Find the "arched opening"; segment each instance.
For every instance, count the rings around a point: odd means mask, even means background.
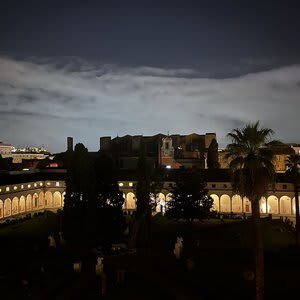
[[[48,190],[45,194],[45,207],[53,207],[53,197],[51,192],[49,191]]]
[[[22,213],[20,212],[25,212],[26,210],[26,206],[25,201],[26,201],[24,196],[22,196],[20,197],[19,206],[19,212]]]
[[[166,196],[166,200],[167,202],[171,200],[172,198],[172,193],[168,193]]]
[[[243,202],[241,196],[236,194],[232,198],[232,212],[237,213],[242,213],[243,209],[242,210],[243,206]]]
[[[220,212],[219,211],[220,207],[219,202],[220,201],[218,196],[216,194],[212,194],[209,196],[213,199],[213,203],[212,210]]]
[[[4,209],[3,205],[3,201],[1,200],[0,200],[0,218],[3,218],[3,207]]]
[[[62,195],[62,207],[64,207],[65,194],[67,193],[63,192]],[[125,199],[125,198],[124,197],[124,199]]]
[[[7,198],[4,202],[4,217],[7,217],[11,215],[11,199]]]
[[[276,196],[272,195],[267,198],[268,208],[268,213],[274,214],[278,214],[279,213],[278,208],[278,198]]]
[[[249,199],[245,197],[243,198],[244,212],[247,213],[251,213],[251,203]]]
[[[16,197],[14,197],[12,201],[12,215],[14,215],[19,213],[19,199]]]
[[[223,212],[229,212],[231,211],[230,198],[229,196],[225,194],[220,197],[220,211]]]
[[[37,209],[38,207],[38,194],[36,193],[35,192],[33,196],[32,203],[33,209]]]
[[[38,201],[38,206],[41,207],[39,208],[44,207],[44,194],[45,193],[41,192],[40,191]]]
[[[165,206],[166,202],[165,199],[165,195],[162,193],[158,193],[156,196],[156,201],[157,205],[156,208],[156,212],[161,212],[163,215],[165,212]]]
[[[134,193],[130,192],[129,192],[126,197],[126,209],[131,210],[137,209],[136,208],[136,198]]]
[[[293,214],[296,214],[295,200],[295,196],[294,198],[293,196],[292,203]],[[300,202],[300,195],[298,198],[299,204]]]
[[[57,191],[56,191],[53,196],[54,207],[61,207],[61,193]]]
[[[260,202],[260,213],[267,213],[268,209],[266,199],[267,198],[263,197],[261,198],[259,204]]]
[[[291,201],[290,197],[286,196],[282,196],[280,199],[280,213],[283,214],[291,214]]]
[[[29,193],[26,198],[26,211],[31,211],[32,209],[32,197]]]

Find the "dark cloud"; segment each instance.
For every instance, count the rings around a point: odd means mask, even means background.
[[[92,150],[98,149],[99,136],[110,135],[140,134],[151,135],[160,132],[185,134],[193,132],[203,133],[216,131],[220,145],[227,144],[226,134],[233,128],[242,126],[250,121],[261,120],[262,125],[273,128],[279,138],[286,141],[299,142],[297,133],[298,113],[300,108],[299,97],[300,65],[295,65],[228,78],[207,78],[197,69],[168,69],[148,67],[119,67],[115,65],[103,65],[99,63],[77,59],[73,66],[72,58],[67,63],[70,67],[55,62],[55,58],[43,59],[17,59],[2,57],[0,61],[1,70],[0,77],[1,94],[0,99],[0,126],[7,129],[2,131],[1,140],[17,145],[44,144],[52,151],[63,151],[65,147],[65,137],[74,136],[75,140],[84,142]]]

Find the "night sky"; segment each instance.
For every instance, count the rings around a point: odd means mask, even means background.
[[[8,0],[0,3],[0,123],[1,129],[0,140],[18,146],[44,145],[54,152],[66,150],[66,136],[73,136],[76,142],[82,142],[91,150],[98,150],[100,136],[134,134],[152,135],[158,133],[182,134],[216,132],[220,145],[224,146],[229,142],[225,136],[231,129],[259,119],[263,126],[271,127],[276,133],[275,137],[283,141],[300,143],[299,129],[300,95],[300,6],[299,1],[232,1],[228,0],[210,1],[167,0],[153,1],[112,1],[45,1],[19,1]]]

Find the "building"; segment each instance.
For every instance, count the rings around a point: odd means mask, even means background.
[[[251,204],[248,198],[243,198],[233,192],[230,180],[230,173],[228,169],[221,167],[228,166],[224,151],[218,152],[215,134],[198,135],[194,134],[184,136],[178,135],[159,135],[149,137],[133,136],[117,137],[113,139],[106,137],[100,138],[101,151],[110,152],[119,164],[118,180],[120,189],[124,196],[124,209],[128,211],[136,209],[136,202],[135,189],[137,181],[136,167],[138,158],[141,139],[143,139],[147,148],[147,153],[154,166],[164,166],[162,190],[155,196],[158,202],[156,211],[160,211],[166,206],[171,194],[172,188],[183,168],[197,167],[202,174],[214,203],[214,209],[220,213],[251,214]],[[7,172],[0,175],[0,219],[16,217],[25,213],[33,213],[39,210],[56,210],[62,208],[64,204],[65,186],[66,175],[65,162],[67,156],[65,152],[44,160],[37,169],[29,171]],[[283,171],[278,171],[275,189],[271,186],[266,196],[260,199],[260,210],[263,215],[271,214],[278,217],[283,216],[293,219],[295,215],[295,202],[293,186],[289,181]],[[291,150],[294,154],[294,149],[289,146],[278,150],[277,156],[281,158],[275,161],[278,170],[284,170],[285,156],[289,155]],[[73,150],[73,139],[68,137],[68,151]],[[219,158],[220,168],[213,168],[213,163]],[[96,155],[92,151],[89,155]]]
[[[66,185],[65,187],[66,170],[60,169],[55,170],[51,169],[11,172],[0,176],[0,219],[15,218],[23,214],[34,213],[38,211],[49,210],[55,211],[63,208]],[[214,202],[214,208],[217,212],[222,213],[251,214],[251,203],[247,198],[243,198],[233,192],[230,180],[230,174],[228,170],[224,169],[212,170],[206,169],[201,171],[206,182],[209,193]],[[293,219],[295,215],[295,201],[293,187],[286,179],[285,174],[279,173],[275,188],[270,188],[266,196],[260,200],[260,209],[262,215],[266,215],[271,214],[275,217],[284,216]],[[120,189],[123,193],[125,202],[123,208],[128,211],[136,210],[136,197],[135,193],[136,181],[136,175],[133,171],[123,170],[119,175],[118,181]],[[182,171],[179,169],[169,170],[165,168],[164,182],[161,191],[155,196],[159,202],[155,211],[160,212],[166,205],[171,196],[171,191],[177,176]]]
[[[296,152],[297,148],[295,148],[287,144],[284,144],[276,149],[275,148],[274,155],[274,162],[276,172],[280,172],[282,173],[286,171],[287,169],[286,163],[288,156],[293,154]],[[229,168],[230,160],[226,158],[227,151],[224,149],[219,151],[218,155],[220,168],[224,169]],[[299,150],[300,152],[300,148],[299,146]]]
[[[3,158],[7,158],[12,156],[12,152],[13,146],[9,144],[6,144],[0,141],[0,154],[2,157]]]
[[[44,159],[48,157],[50,153],[49,152],[46,148],[42,147],[33,147],[15,148],[13,147],[12,151],[11,156],[13,159],[13,163],[22,163],[23,160],[39,160]]]
[[[211,144],[217,143],[216,133],[208,133],[201,135],[195,133],[187,135],[167,135],[159,134],[152,136],[146,136],[138,135],[134,136],[128,135],[121,137],[112,138],[110,137],[100,137],[100,151],[108,152],[114,156],[120,169],[136,169],[139,155],[140,144],[142,139],[146,147],[147,156],[154,167],[161,166],[168,168],[174,169],[195,167],[200,168],[207,168],[207,160],[208,154]]]

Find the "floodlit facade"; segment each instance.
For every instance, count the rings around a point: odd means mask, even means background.
[[[44,180],[26,180],[26,176],[24,176],[25,180],[18,180],[18,183],[3,185],[0,181],[0,219],[12,218],[22,214],[33,213],[44,210],[53,210],[62,209],[64,205],[65,189],[65,179],[64,181],[65,172],[60,172],[60,179],[55,180],[51,179],[47,180],[44,174],[34,173],[37,179],[41,174]],[[220,213],[224,213],[251,214],[251,204],[249,200],[238,195],[232,192],[231,182],[227,181],[210,181],[207,181],[207,187],[214,202],[213,209]],[[282,216],[293,217],[295,214],[295,201],[292,184],[284,182],[278,182],[274,189],[270,189],[266,197],[261,199],[260,204],[260,210],[262,215],[267,214],[271,214],[274,216]],[[128,180],[119,180],[119,189],[123,192],[124,202],[123,209],[130,212],[136,209],[136,191],[135,193],[136,181]],[[167,209],[167,204],[171,197],[171,192],[174,182],[172,181],[165,181],[162,190],[156,195],[150,195],[156,199],[157,206],[155,211],[161,212]],[[10,180],[13,181],[15,175],[11,175]],[[53,174],[49,173],[48,175],[50,179]]]

